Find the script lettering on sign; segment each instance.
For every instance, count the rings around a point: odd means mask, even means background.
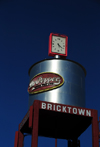
[[[63,77],[56,73],[48,72],[43,72],[45,73],[41,73],[37,75],[34,77],[33,78],[30,82],[28,88],[28,92],[31,94],[33,94],[49,90],[59,87],[64,83],[64,81]]]

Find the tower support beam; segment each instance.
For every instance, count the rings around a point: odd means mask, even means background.
[[[55,138],[55,147],[57,147],[57,138],[65,139],[69,140],[68,143],[68,147],[80,147],[80,143],[78,139],[77,141],[78,137],[90,126],[92,122],[92,147],[99,147],[99,131],[98,118],[98,114],[97,110],[84,108],[80,107],[73,106],[69,105],[65,105],[61,104],[48,102],[44,101],[35,100],[32,106],[30,106],[30,108],[23,119],[19,125],[19,131],[16,131],[15,136],[15,140],[14,147],[23,147],[24,133],[31,134],[32,136],[31,147],[37,147],[38,145],[38,136],[42,136]],[[72,130],[72,125],[75,126]],[[82,123],[77,123],[80,121]]]
[[[34,106],[33,119],[33,123],[32,136],[32,142],[31,147],[37,147],[38,143],[38,130],[39,116],[39,102],[37,101],[34,102]]]
[[[23,147],[24,136],[20,131],[16,131],[15,136],[15,140],[14,147]]]
[[[99,130],[98,119],[98,115],[97,110],[93,110],[92,114],[93,112],[92,125],[92,146],[95,147],[99,147]]]

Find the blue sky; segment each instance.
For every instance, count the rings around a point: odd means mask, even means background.
[[[68,55],[67,59],[73,60],[82,64],[85,68],[87,72],[86,81],[86,107],[89,108],[98,110],[98,116],[100,116],[100,78],[99,80],[100,74],[100,5],[99,1],[91,0],[61,0],[49,0],[51,1],[43,0],[6,0],[2,0],[0,3],[0,78],[0,141],[0,146],[5,147],[14,147],[14,141],[15,133],[18,129],[18,125],[26,113],[28,109],[28,94],[27,90],[29,81],[28,71],[31,65],[37,62],[46,58],[52,58],[48,56],[48,40],[50,32],[63,34],[68,35]],[[81,147],[87,146],[90,147],[92,146],[91,125],[80,137],[81,143]],[[48,147],[50,146],[54,146],[54,139],[45,139],[39,137],[38,147],[43,147],[49,143]],[[25,138],[25,147],[30,146],[31,142],[31,136]],[[65,146],[67,144],[65,140],[58,140],[58,147]]]

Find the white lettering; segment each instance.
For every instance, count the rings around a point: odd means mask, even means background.
[[[84,115],[85,113],[85,109],[78,109],[80,116],[81,114]]]
[[[59,83],[54,83],[54,85],[56,85],[60,84],[60,80],[61,82],[60,77],[57,77],[55,80]]]
[[[60,81],[61,83],[60,77],[56,77],[50,78],[52,77],[46,78],[42,78],[42,76],[40,77],[36,80],[32,80],[29,85],[29,90],[32,86],[33,88],[32,90],[36,89],[33,87],[34,86],[44,84],[48,83],[47,84],[47,85],[52,83],[52,84],[56,85],[60,84]]]
[[[48,105],[47,109],[50,110],[52,110],[52,104],[48,104]]]
[[[91,110],[86,110],[86,116],[91,116]]]
[[[38,84],[39,84],[39,80],[36,80],[35,83]]]
[[[40,85],[43,81],[42,77],[39,77],[40,78],[38,78]]]
[[[70,113],[71,107],[67,107],[68,109],[68,113]]]
[[[63,106],[58,104],[58,105],[47,103],[42,102],[41,107],[43,109],[45,109],[55,111],[57,110],[59,112],[70,113],[80,115],[81,115],[85,116],[83,115],[91,117],[92,113],[91,115],[91,110],[87,110],[84,108],[85,109],[79,108],[77,108],[73,107],[75,108],[71,107],[67,107],[67,105],[65,106],[66,105]],[[27,118],[25,116],[24,120],[25,122]]]
[[[53,109],[55,112],[55,105],[53,105]]]
[[[62,109],[63,112],[68,112],[66,110],[66,106],[63,106]]]
[[[43,81],[44,85],[45,84],[47,80],[46,77]]]
[[[36,88],[34,87],[31,89],[34,90]]]
[[[59,105],[57,105],[57,111],[59,111],[60,113],[61,109],[61,106]],[[58,109],[59,107],[60,109]]]
[[[29,88],[30,88],[35,85],[35,82],[33,81],[29,84]]]
[[[73,108],[73,113],[76,114],[77,114],[77,108]]]
[[[42,109],[46,109],[46,103],[42,103]]]

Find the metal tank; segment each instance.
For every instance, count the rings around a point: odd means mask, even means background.
[[[29,70],[30,81],[31,81],[33,77],[41,73],[46,72],[51,72],[56,73],[63,77],[64,81],[64,84],[61,86],[55,89],[51,89],[51,90],[38,93],[34,94],[29,94],[29,106],[31,106],[33,104],[34,100],[38,100],[57,103],[68,105],[78,106],[81,107],[85,107],[85,81],[86,71],[84,67],[80,64],[76,62],[70,60],[64,59],[59,59],[53,58],[55,59],[49,59],[43,60],[32,65]]]

